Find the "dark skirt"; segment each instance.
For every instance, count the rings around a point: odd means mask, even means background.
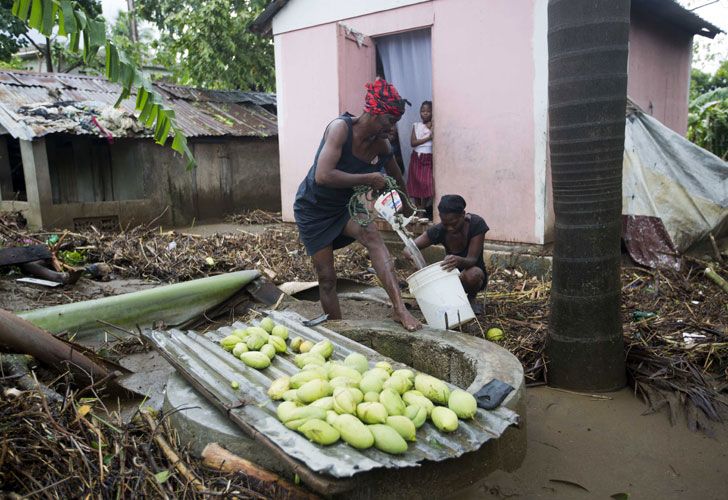
[[[407,181],[407,193],[410,197],[419,198],[429,198],[434,196],[433,162],[431,153],[418,153],[413,151],[411,156]]]

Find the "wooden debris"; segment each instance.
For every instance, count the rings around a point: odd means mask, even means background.
[[[158,418],[150,414],[124,423],[117,412],[109,411],[100,400],[91,398],[79,399],[75,393],[68,393],[62,403],[46,400],[40,392],[5,389],[6,397],[0,398],[0,429],[6,429],[0,449],[0,482],[4,491],[17,493],[16,498],[159,498],[182,499],[205,498],[234,498],[247,499],[284,498],[275,485],[255,480],[240,472],[226,473],[210,470],[183,448],[164,423],[164,416]],[[186,465],[186,474],[180,473],[180,464]]]
[[[110,374],[106,368],[94,362],[85,355],[71,347],[67,344],[29,322],[7,311],[0,309],[0,346],[3,346],[11,352],[31,355],[52,369],[64,371],[69,370],[80,377],[91,381],[108,378]]]
[[[203,464],[208,467],[229,473],[232,472],[243,472],[247,477],[276,486],[278,495],[284,496],[289,499],[314,500],[319,497],[269,471],[263,469],[254,463],[240,457],[223,448],[218,443],[210,443],[203,449],[202,454]]]

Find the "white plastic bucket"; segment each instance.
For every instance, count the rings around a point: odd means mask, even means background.
[[[475,317],[459,277],[459,271],[455,269],[448,272],[442,269],[441,262],[436,262],[414,273],[407,280],[410,291],[415,298],[429,326],[438,329],[450,329],[471,320]]]

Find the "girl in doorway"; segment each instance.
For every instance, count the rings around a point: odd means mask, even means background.
[[[407,183],[407,192],[414,200],[417,209],[426,209],[434,195],[434,185],[432,155],[433,128],[432,101],[423,101],[420,110],[421,122],[414,122],[411,135],[411,145],[413,149],[410,161]]]

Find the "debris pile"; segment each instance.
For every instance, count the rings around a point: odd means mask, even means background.
[[[722,421],[728,413],[728,296],[700,270],[691,268],[681,271],[653,270],[626,266],[622,271],[622,313],[629,375],[636,392],[656,411],[667,406],[673,423],[684,410],[690,428],[709,430],[709,421]],[[524,275],[517,270],[497,269],[491,276],[486,297],[486,316],[481,324],[497,325],[506,332],[502,345],[516,355],[523,364],[527,382],[533,385],[545,382],[549,376],[545,367],[544,348],[547,337],[550,281]],[[482,332],[478,324],[469,324],[463,331],[480,336]],[[728,275],[728,267],[723,265],[721,275]],[[705,263],[693,262],[703,269]]]
[[[288,281],[316,281],[311,262],[294,226],[278,225],[258,234],[243,232],[205,236],[163,230],[150,224],[127,228],[119,232],[104,232],[93,230],[78,233],[64,232],[62,249],[75,249],[83,252],[88,262],[102,262],[108,264],[114,274],[126,278],[137,278],[169,283],[186,281],[211,275],[249,269],[258,269],[278,284]],[[335,252],[335,267],[339,276],[369,282],[374,275],[367,269],[370,265],[366,250],[357,244]],[[17,244],[43,242],[43,237],[23,230],[8,213],[0,219],[0,247],[4,238]],[[240,216],[266,224],[276,219],[276,215],[257,210]]]
[[[145,128],[132,113],[101,102],[85,101],[60,101],[39,103],[19,107],[16,111],[18,121],[29,126],[38,132],[51,133],[63,132],[67,133],[100,135],[108,138],[133,136],[145,133]]]
[[[0,471],[0,481],[3,491],[30,497],[57,498],[106,497],[125,498],[137,497],[158,498],[200,498],[207,495],[228,498],[268,498],[284,496],[296,497],[275,482],[261,481],[241,473],[223,473],[203,466],[200,461],[179,448],[176,437],[166,422],[166,415],[157,416],[145,410],[139,413],[127,424],[95,398],[83,398],[71,393],[60,402],[51,402],[38,392],[24,392],[6,388],[0,402],[0,435],[4,443]]]
[[[225,221],[229,223],[245,225],[254,225],[275,224],[283,222],[281,212],[270,212],[258,209],[246,211],[226,217]]]

